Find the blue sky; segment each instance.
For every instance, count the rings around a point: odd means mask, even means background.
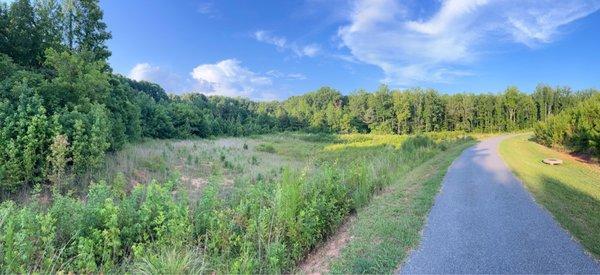
[[[109,61],[116,72],[135,78],[159,83],[169,92],[178,94],[195,91],[204,93],[246,97],[258,100],[280,99],[314,90],[326,84],[347,94],[359,89],[374,90],[383,82],[394,88],[420,87],[437,89],[442,92],[498,92],[513,84],[529,93],[539,83],[571,86],[574,90],[600,86],[600,0],[322,0],[275,1],[183,0],[173,1],[151,0],[118,1],[101,1],[105,14],[105,20],[113,36],[109,46],[113,54]]]

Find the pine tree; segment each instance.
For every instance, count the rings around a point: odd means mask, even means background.
[[[105,43],[112,37],[111,33],[107,30],[107,25],[102,21],[103,17],[103,13],[99,5],[99,0],[77,0],[75,3],[75,7],[76,14],[75,18],[76,24],[74,29],[77,46],[80,52],[90,52],[96,61],[100,60],[105,61],[110,57],[111,53]]]
[[[36,67],[42,65],[43,49],[41,43],[40,34],[35,21],[34,10],[29,0],[17,0],[11,4],[8,14],[8,23],[7,34],[8,44],[6,49],[2,48],[2,52],[7,54],[12,57],[15,63],[25,66],[32,67]]]
[[[8,13],[9,9],[7,4],[5,3],[0,3],[0,53],[8,54],[10,53],[10,49],[9,30],[9,20]]]
[[[42,49],[52,48],[56,50],[63,50],[62,39],[62,16],[60,3],[55,0],[36,0],[34,3],[34,9],[36,17],[37,27],[38,26]]]
[[[64,43],[65,43],[67,48],[71,51],[74,51],[75,47],[75,27],[76,23],[75,18],[76,17],[75,2],[77,0],[63,0],[61,3],[61,18],[62,23],[61,23],[63,34],[62,33]]]

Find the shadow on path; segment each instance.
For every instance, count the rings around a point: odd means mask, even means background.
[[[499,144],[505,137],[499,137],[486,140],[465,151],[450,167],[427,221],[420,247],[413,251],[401,269],[401,273],[600,273],[600,265],[595,260],[585,253],[581,245],[574,241],[568,233],[562,229],[547,211],[539,206],[500,158],[497,149]]]

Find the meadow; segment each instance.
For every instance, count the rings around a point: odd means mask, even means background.
[[[463,134],[450,132],[415,136],[336,135],[287,133],[238,138],[175,140],[154,140],[128,145],[121,151],[108,155],[103,168],[70,178],[75,184],[45,192],[43,187],[34,189],[26,200],[20,202],[4,201],[0,207],[0,269],[10,272],[119,272],[270,273],[293,272],[311,250],[335,232],[348,215],[367,205],[374,196],[421,164],[441,153],[465,146],[471,139]]]
[[[189,76],[200,84],[183,89],[158,85],[157,66],[140,62],[157,58],[127,54],[118,46],[113,57],[109,44],[113,21],[104,20],[104,5],[98,0],[13,0],[0,2],[0,274],[27,273],[290,273],[299,271],[299,265],[351,217],[361,218],[349,231],[356,237],[326,269],[336,273],[377,273],[393,271],[406,252],[418,242],[419,232],[448,165],[463,149],[474,143],[471,137],[534,129],[536,141],[549,147],[562,148],[597,160],[600,155],[600,97],[598,89],[573,90],[567,86],[538,85],[533,91],[523,91],[513,85],[490,93],[447,93],[432,89],[414,88],[400,89],[382,84],[370,92],[359,87],[378,83],[373,77],[347,93],[325,85],[299,95],[293,83],[312,83],[310,66],[306,72],[279,72],[273,68],[251,68],[253,63],[232,58],[215,64],[225,73],[224,80],[249,84],[212,83],[213,73]],[[553,172],[524,161],[549,153],[543,146],[511,140],[510,150],[523,150],[506,158],[537,199],[594,254],[600,250],[597,174],[568,163]],[[278,54],[305,49],[290,39]],[[136,73],[138,65],[153,69],[145,78]],[[110,67],[114,63],[135,65],[126,77],[124,67]],[[117,44],[135,36],[122,35],[116,27]],[[178,48],[175,42],[168,50],[155,48],[161,55]],[[187,79],[175,77],[173,82],[187,86]],[[240,69],[222,69],[221,64],[234,64]],[[202,33],[188,37],[212,37]],[[236,40],[252,38],[233,35]],[[238,47],[245,52],[255,47]],[[137,56],[138,60],[120,60]],[[254,97],[254,91],[266,96]]]

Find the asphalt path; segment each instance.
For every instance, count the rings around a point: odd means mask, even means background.
[[[498,145],[505,137],[496,137],[481,142],[465,151],[451,165],[443,181],[442,188],[428,217],[420,246],[412,252],[400,270],[401,273],[487,273],[573,273],[600,274],[600,264],[589,255],[584,250],[552,217],[550,213],[537,204],[522,184],[512,173],[500,157],[498,151]]]

